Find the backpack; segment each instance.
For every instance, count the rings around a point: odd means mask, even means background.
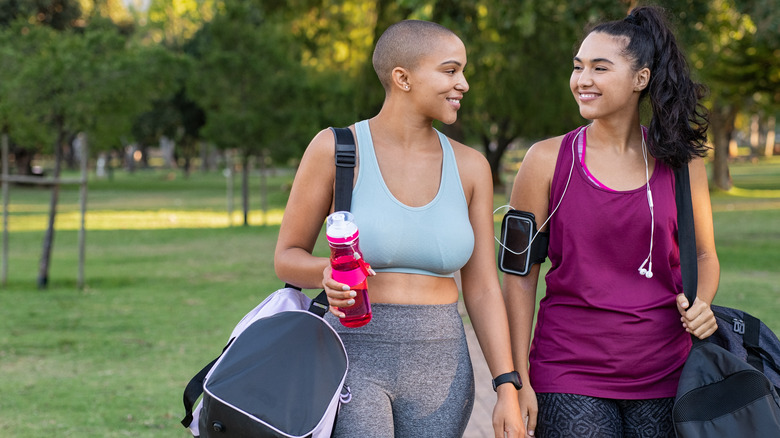
[[[330,305],[323,290],[313,301],[294,286],[285,284],[243,317],[233,330],[223,352],[190,380],[184,392],[185,417],[181,422],[195,437],[324,438],[331,437],[340,405],[351,400],[349,389],[344,387],[348,364],[347,354],[338,334],[323,318]],[[335,204],[337,209],[350,210],[352,183],[356,158],[354,137],[348,128],[331,128],[336,138],[336,177]],[[202,395],[202,401],[193,409],[195,401]]]
[[[719,327],[717,331],[706,340],[727,350],[763,373],[780,393],[780,340],[761,320],[741,310],[715,305],[711,305]]]
[[[191,379],[184,394],[184,402],[187,414],[182,422],[197,437],[327,437],[331,436],[340,403],[349,403],[349,390],[343,394],[342,389],[348,366],[346,351],[338,335],[322,317],[327,310],[328,304],[324,292],[312,301],[297,288],[287,286],[276,291],[251,311],[236,325],[222,354]],[[202,392],[203,398],[193,412],[192,406]]]
[[[755,318],[739,310],[716,306],[711,306],[718,320],[718,328],[715,334],[702,341],[692,335],[693,346],[683,367],[672,411],[675,433],[678,438],[780,437],[780,397],[776,388],[777,380],[771,381],[768,376],[777,377],[777,354],[780,344],[774,334]],[[687,165],[675,170],[678,229],[683,286],[687,300],[692,304],[696,297],[698,274],[689,176]],[[763,364],[770,364],[768,370]]]

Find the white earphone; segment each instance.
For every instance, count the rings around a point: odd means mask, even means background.
[[[521,255],[530,249],[534,241],[541,231],[547,224],[549,222],[560,206],[568,188],[571,178],[573,172],[576,154],[574,146],[578,137],[590,125],[580,128],[580,129],[575,136],[572,142],[572,162],[565,187],[561,196],[556,206],[542,225],[538,227],[538,231],[532,236],[526,248],[519,252],[514,251],[506,246],[499,240],[497,236],[493,236],[496,242],[507,251],[515,255]],[[493,212],[494,216],[497,211],[503,208],[513,209],[512,205],[506,204],[495,209]]]
[[[639,274],[649,279],[653,278],[652,265],[652,253],[654,237],[654,210],[652,194],[649,183],[649,167],[647,155],[647,148],[645,140],[644,129],[642,132],[642,152],[645,165],[646,181],[646,194],[651,216],[651,228],[649,250],[648,256],[643,262],[638,270]],[[562,194],[555,208],[550,214],[543,224],[537,229],[541,230],[548,223],[560,206],[568,188],[572,173],[576,156],[574,148],[576,141],[579,136],[589,125],[580,129],[575,136],[572,142],[572,162],[567,181]],[[519,255],[529,250],[533,241],[540,232],[539,231],[530,239],[527,247],[522,251],[516,252],[503,245],[498,238],[494,236],[495,240],[506,250],[512,254]],[[493,214],[505,207],[512,208],[509,204],[494,209]],[[647,269],[644,268],[647,264]]]
[[[639,274],[649,279],[653,277],[652,266],[652,255],[654,232],[654,210],[652,194],[649,184],[649,167],[647,155],[647,149],[644,137],[644,131],[642,134],[642,151],[645,165],[646,181],[646,188],[647,198],[651,216],[651,229],[649,251],[648,257],[643,262],[638,270]],[[645,265],[649,265],[647,269],[645,269]]]

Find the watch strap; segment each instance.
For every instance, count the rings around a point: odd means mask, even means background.
[[[503,384],[508,383],[512,383],[518,390],[522,388],[522,385],[518,371],[510,371],[512,372],[505,373],[498,376],[492,380],[492,383],[494,391],[497,391],[497,387]]]

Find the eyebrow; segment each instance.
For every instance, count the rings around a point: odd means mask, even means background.
[[[447,60],[449,61],[445,61],[440,64],[442,66],[449,64],[455,64],[459,67],[462,67],[462,65],[459,61],[453,60]]]
[[[615,63],[606,58],[595,58],[591,60],[591,63],[595,63],[604,62],[615,65],[613,64]],[[582,60],[578,57],[575,56],[573,59],[574,59],[574,61],[582,62]]]

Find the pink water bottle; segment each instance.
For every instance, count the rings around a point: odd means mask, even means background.
[[[360,327],[366,324],[371,320],[372,316],[367,287],[368,265],[364,260],[359,248],[359,232],[352,213],[345,211],[337,211],[328,216],[326,223],[326,234],[331,252],[330,261],[332,269],[332,278],[341,283],[349,285],[357,294],[354,298],[355,303],[351,306],[338,309],[347,316],[340,319],[342,324],[347,327]]]

